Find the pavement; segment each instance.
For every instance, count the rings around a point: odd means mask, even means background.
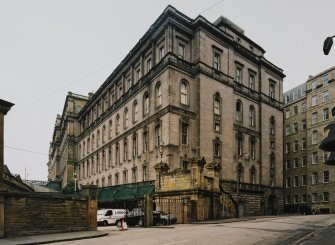
[[[39,235],[29,236],[25,236],[15,237],[0,239],[0,245],[16,245],[41,244],[45,244],[57,242],[69,241],[94,238],[105,236],[108,236],[108,232],[100,231],[82,231],[80,232],[59,233],[51,234]],[[190,224],[216,224],[225,223],[238,222],[258,219],[261,218],[274,218],[278,216],[253,216],[251,217],[232,218],[226,219],[214,220],[195,222],[190,222]],[[155,226],[151,228],[174,228],[174,226]]]

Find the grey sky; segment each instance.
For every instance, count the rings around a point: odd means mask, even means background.
[[[26,169],[29,179],[46,180],[49,143],[51,141],[56,115],[62,113],[65,97],[68,91],[85,95],[91,91],[95,91],[132,48],[168,5],[172,5],[189,17],[194,18],[200,14],[210,21],[215,21],[221,14],[245,30],[245,34],[266,50],[265,58],[283,69],[285,74],[284,91],[294,87],[305,81],[310,74],[314,75],[334,65],[335,55],[335,46],[328,56],[324,56],[322,50],[323,41],[327,36],[335,35],[334,20],[335,1],[331,0],[252,0],[226,0],[206,11],[204,11],[221,0],[177,0],[173,1],[165,0],[93,0],[89,1],[81,0],[21,0],[0,0],[0,98],[16,104],[5,118],[5,162],[13,173],[18,173],[24,179]],[[43,154],[38,154],[12,149],[7,147],[19,148]]]

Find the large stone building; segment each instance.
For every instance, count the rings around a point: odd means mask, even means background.
[[[331,180],[335,175],[335,168],[324,163],[328,154],[319,149],[320,142],[325,137],[324,128],[330,123],[331,117],[331,110],[335,105],[335,90],[334,85],[335,67],[333,67],[315,76],[310,76],[306,82],[289,91],[284,94],[285,100],[284,110],[285,112],[284,127],[285,141],[284,179],[285,187],[285,206],[287,211],[294,212],[328,212],[334,213],[335,209],[333,192],[334,184]]]
[[[263,57],[265,50],[245,35],[242,29],[222,16],[213,24],[201,16],[191,19],[169,5],[125,58],[88,101],[79,114],[80,132],[76,141],[78,145],[78,160],[77,171],[80,185],[97,184],[100,188],[157,179],[154,167],[162,161],[172,173],[175,169],[190,170],[190,159],[204,159],[209,164],[220,170],[220,189],[239,206],[241,214],[251,215],[275,212],[282,208],[283,200],[282,196],[283,108],[283,71]]]
[[[68,184],[72,182],[74,178],[74,166],[78,164],[78,154],[76,151],[78,147],[76,145],[75,140],[79,133],[80,129],[79,124],[77,118],[79,111],[83,108],[89,98],[84,96],[79,95],[69,92],[66,98],[64,106],[62,115],[57,115],[56,121],[53,134],[52,140],[50,144],[49,154],[48,169],[48,181],[58,181],[62,182],[62,187],[64,187]]]

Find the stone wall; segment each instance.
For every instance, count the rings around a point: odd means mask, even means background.
[[[5,237],[46,234],[77,231],[96,230],[96,226],[95,227],[90,224],[89,213],[94,212],[96,224],[96,210],[97,206],[95,198],[83,197],[73,198],[53,194],[19,193],[6,193],[4,196],[4,208],[5,218],[4,222],[5,226]]]

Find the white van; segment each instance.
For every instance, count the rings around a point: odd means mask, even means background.
[[[126,217],[127,211],[126,209],[101,209],[97,211],[97,224],[100,225],[105,225],[116,224],[117,226],[121,226],[121,219]]]

